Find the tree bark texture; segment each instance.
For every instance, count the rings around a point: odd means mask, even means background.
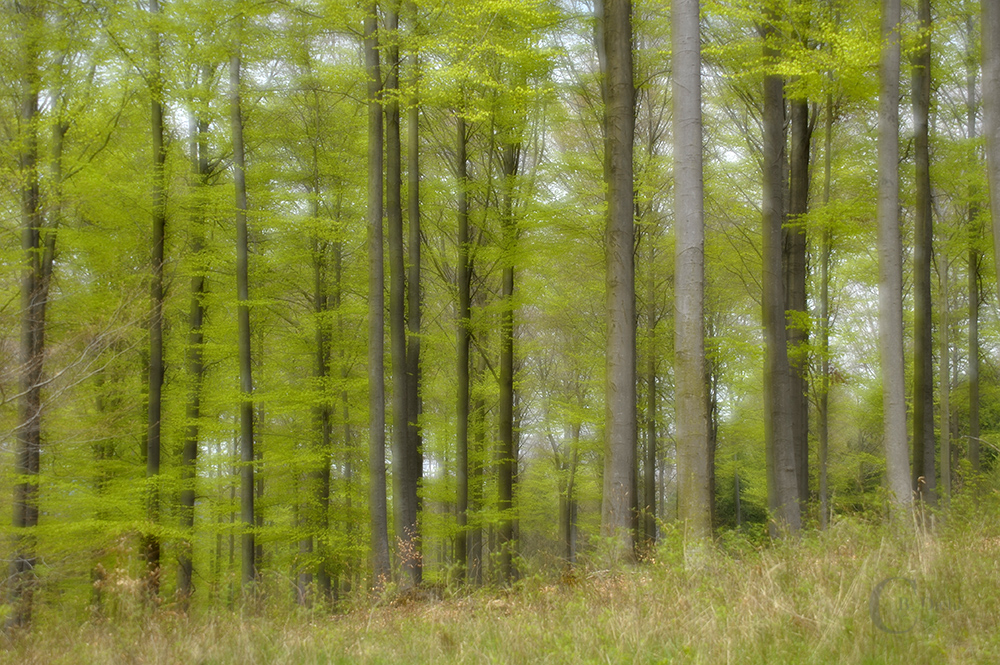
[[[784,284],[782,261],[782,229],[785,221],[783,175],[785,138],[784,129],[784,86],[781,76],[767,73],[764,80],[763,143],[763,287],[762,302],[765,336],[764,396],[765,400],[765,435],[769,506],[773,517],[772,532],[788,531],[797,532],[801,525],[795,448],[792,427],[793,398],[787,345]],[[771,62],[779,56],[772,43],[775,36],[773,27],[768,25],[763,28],[764,57]]]
[[[914,134],[915,181],[914,252],[914,356],[913,383],[913,461],[912,472],[913,488],[921,499],[933,504],[936,497],[935,439],[934,432],[934,391],[931,274],[933,246],[933,231],[929,147],[929,126],[931,71],[930,34],[931,25],[930,0],[918,0],[919,47],[913,59],[912,87]]]
[[[467,139],[465,120],[460,111],[456,119],[456,167],[458,183],[458,252],[459,256],[457,274],[458,307],[457,316],[457,404],[456,443],[457,521],[459,529],[455,549],[455,559],[461,568],[463,578],[467,574],[466,563],[468,556],[467,530],[469,502],[469,440],[470,398],[470,368],[469,363],[471,304],[471,267],[469,230],[468,179],[466,147]]]
[[[678,494],[678,517],[685,525],[690,539],[695,542],[710,539],[712,531],[711,459],[709,443],[709,418],[706,379],[704,305],[704,222],[700,29],[698,0],[673,0],[673,67],[674,213],[676,234],[674,283],[675,351],[674,367]]]
[[[382,589],[390,580],[387,503],[386,494],[384,346],[383,205],[383,113],[381,103],[381,74],[378,45],[377,2],[368,4],[364,26],[365,35],[364,49],[368,88],[368,181],[367,234],[369,269],[368,312],[369,469],[370,552],[372,571],[372,587]]]
[[[878,158],[878,212],[879,298],[879,332],[883,401],[884,445],[886,458],[888,487],[897,512],[907,513],[912,502],[907,441],[902,310],[902,247],[900,231],[899,197],[899,107],[900,45],[899,38],[900,0],[882,0],[881,31],[883,42],[879,71]]]
[[[635,501],[636,421],[636,333],[634,275],[634,185],[633,181],[634,91],[632,55],[631,0],[605,0],[603,15],[603,40],[606,57],[605,94],[606,117],[605,172],[607,191],[607,215],[605,237],[606,274],[606,322],[607,340],[605,394],[604,470],[601,530],[602,536],[612,539],[613,557],[632,557],[634,543],[632,507]]]

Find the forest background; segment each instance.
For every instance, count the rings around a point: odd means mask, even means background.
[[[993,599],[969,599],[996,547],[996,464],[1000,426],[996,271],[990,247],[990,186],[1000,187],[1000,163],[992,159],[1000,62],[989,39],[994,2],[915,1],[674,2],[409,1],[396,3],[11,0],[0,23],[0,230],[0,500],[5,624],[11,629],[120,617],[256,608],[257,612],[349,610],[359,604],[451,598],[461,609],[471,588],[521,588],[523,597],[485,596],[536,613],[554,584],[638,603],[642,584],[689,585],[706,567],[733,586],[772,557],[803,557],[814,565],[844,546],[872,586],[895,572],[883,549],[937,583],[961,564],[971,576],[945,593],[943,624],[967,642],[988,634]],[[841,589],[813,580],[841,623],[827,649],[852,648]],[[976,534],[962,556],[944,556],[964,532]],[[789,588],[761,585],[760,603],[775,601]],[[787,648],[810,644],[808,625]]]

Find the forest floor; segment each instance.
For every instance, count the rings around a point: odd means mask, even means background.
[[[338,613],[265,607],[253,615],[214,610],[185,616],[169,609],[122,611],[112,618],[73,620],[54,607],[41,607],[31,633],[4,639],[0,661],[27,665],[37,663],[206,663],[532,663],[813,663],[825,665],[845,663],[1000,663],[1000,519],[979,507],[901,536],[857,519],[842,519],[823,532],[812,531],[798,540],[756,546],[739,536],[727,537],[693,564],[684,565],[680,540],[668,538],[648,561],[609,569],[583,565],[571,573],[527,576],[511,589],[447,590],[437,598],[391,595],[361,601]]]

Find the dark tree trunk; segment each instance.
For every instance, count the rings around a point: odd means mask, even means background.
[[[163,89],[160,72],[160,36],[154,26],[151,32],[152,52],[150,93],[151,97],[151,137],[153,170],[151,262],[151,287],[149,330],[149,345],[146,474],[148,483],[147,512],[151,530],[145,534],[143,540],[148,590],[153,595],[158,594],[160,577],[160,542],[155,530],[159,521],[160,503],[161,397],[164,373],[163,350],[163,271],[166,212],[164,128]],[[158,0],[149,0],[149,12],[155,22],[160,12]]]
[[[369,432],[369,506],[371,547],[372,587],[382,589],[390,580],[385,460],[384,314],[383,237],[382,227],[383,207],[383,116],[381,104],[381,77],[378,46],[377,1],[368,5],[365,20],[365,56],[368,84],[368,254],[369,261],[368,326]]]
[[[385,114],[386,118],[386,207],[388,238],[390,284],[389,305],[392,378],[392,398],[393,496],[395,537],[398,561],[404,576],[403,584],[409,586],[420,584],[420,566],[415,544],[417,540],[416,480],[413,476],[412,450],[409,435],[409,401],[407,395],[408,379],[406,325],[406,282],[403,240],[400,113],[399,108],[399,78],[398,13],[394,1],[385,12],[385,28],[388,39],[387,45]]]
[[[809,500],[808,427],[808,367],[807,346],[808,342],[807,265],[807,243],[805,216],[808,212],[810,173],[810,153],[812,129],[810,122],[808,101],[803,98],[790,100],[791,127],[789,221],[784,233],[785,307],[789,351],[792,433],[795,456],[798,497],[800,509],[804,510]]]
[[[936,501],[936,480],[934,422],[934,394],[931,271],[933,244],[932,206],[930,184],[929,135],[930,87],[931,83],[930,34],[931,23],[930,0],[918,0],[918,19],[920,30],[919,49],[913,59],[912,91],[913,107],[915,168],[914,278],[913,456],[913,487],[919,497],[932,504]]]
[[[419,520],[421,505],[418,489],[423,475],[423,462],[421,436],[419,421],[422,408],[420,388],[421,277],[420,165],[420,136],[419,132],[420,112],[418,90],[420,77],[418,52],[415,46],[408,58],[412,77],[411,85],[412,93],[408,110],[408,175],[409,271],[407,283],[408,295],[408,331],[406,355],[407,363],[407,381],[408,455],[411,467],[410,472],[409,500],[413,502],[417,521],[412,540],[414,550],[415,564],[412,570],[414,582],[419,585],[422,580],[422,550]],[[406,2],[412,19],[411,31],[415,35],[419,34],[417,6],[414,2]]]
[[[765,335],[764,395],[765,399],[765,434],[769,507],[777,523],[772,525],[772,534],[786,530],[797,532],[801,525],[792,420],[793,399],[787,345],[782,255],[782,229],[784,225],[783,177],[785,135],[784,130],[784,85],[781,76],[769,73],[764,78],[763,117],[763,288],[762,300]],[[770,43],[775,30],[770,24],[763,29],[765,59],[773,63],[779,56]]]
[[[607,214],[605,235],[607,348],[606,357],[604,464],[601,533],[613,543],[612,557],[632,558],[634,547],[632,507],[636,502],[635,474],[636,460],[636,331],[634,277],[634,191],[633,174],[634,102],[635,98],[632,58],[631,0],[605,0],[601,18],[605,61],[604,73],[605,105],[605,177],[607,188]]]
[[[250,322],[249,311],[247,202],[242,114],[241,109],[241,57],[237,52],[230,59],[230,86],[236,203],[237,258],[236,273],[237,283],[238,349],[241,399],[240,408],[240,443],[241,471],[240,498],[242,530],[241,546],[242,585],[246,591],[251,591],[256,579],[255,514],[255,472],[254,417]]]
[[[203,337],[205,278],[204,272],[200,268],[191,278],[190,287],[191,291],[188,324],[187,369],[193,383],[187,397],[186,415],[188,423],[182,451],[181,470],[181,525],[186,540],[180,544],[178,579],[178,595],[183,599],[189,598],[193,591],[192,543],[194,524],[195,491],[198,449],[200,438],[201,394],[205,371],[203,359]],[[202,194],[207,187],[210,170],[208,155],[208,140],[209,122],[195,116],[192,120],[191,160],[196,190]],[[191,221],[191,254],[197,259],[204,249],[203,220],[199,203]],[[210,68],[206,67],[201,70],[202,83],[207,85],[211,74]]]
[[[829,220],[822,229],[820,268],[820,348],[821,367],[820,386],[818,397],[818,446],[820,523],[820,529],[826,529],[829,522],[828,465],[829,431],[829,401],[830,379],[829,336],[831,323],[830,312],[830,296],[829,292],[832,237]],[[826,101],[824,139],[824,178],[823,201],[824,208],[829,205],[831,194],[833,107],[833,94],[827,94]]]
[[[502,583],[508,584],[512,581],[513,529],[513,488],[516,460],[514,456],[514,300],[515,276],[514,257],[516,253],[517,233],[513,210],[514,190],[520,157],[520,144],[506,144],[503,151],[503,209],[502,213],[504,261],[501,290],[502,310],[500,349],[499,447],[497,464],[498,476],[498,506],[501,516],[499,535],[500,557],[500,572]]]
[[[980,264],[981,260],[978,243],[983,231],[981,223],[978,219],[979,211],[975,204],[970,204],[968,212],[969,250],[968,256],[969,328],[968,382],[969,386],[969,438],[968,455],[973,473],[980,472],[980,383],[979,376],[980,361],[979,346]],[[966,65],[967,69],[966,84],[966,110],[967,138],[971,141],[977,137],[977,103],[976,94],[979,63],[975,51],[974,16],[970,13],[966,18]],[[972,189],[970,199],[975,200],[976,191]],[[974,181],[970,173],[970,182]]]
[[[36,541],[33,532],[38,523],[38,480],[41,443],[41,384],[43,368],[46,280],[41,256],[43,219],[41,211],[37,137],[38,99],[38,32],[42,19],[40,9],[35,2],[25,1],[15,5],[23,39],[21,46],[20,139],[18,158],[20,187],[21,246],[23,257],[20,294],[21,298],[21,317],[18,413],[14,461],[13,516],[14,538],[8,585],[11,610],[6,622],[8,628],[26,627],[31,623],[35,585]]]
[[[457,135],[456,152],[456,167],[458,184],[458,252],[459,256],[457,274],[458,305],[457,318],[457,410],[456,443],[457,519],[459,530],[456,540],[455,560],[463,570],[461,574],[464,579],[466,572],[465,568],[468,555],[467,534],[469,499],[469,437],[470,377],[469,364],[471,303],[470,305],[471,265],[469,238],[468,182],[466,147],[467,140],[465,122],[460,112],[456,120]]]

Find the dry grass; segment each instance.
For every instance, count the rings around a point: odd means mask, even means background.
[[[858,522],[843,521],[824,533],[759,549],[738,540],[704,556],[697,566],[685,567],[679,560],[677,542],[666,543],[653,561],[616,570],[582,570],[555,583],[539,575],[522,581],[514,591],[481,590],[440,600],[370,599],[339,615],[271,608],[252,616],[218,612],[190,617],[162,610],[153,615],[139,611],[113,620],[72,622],[50,607],[40,616],[32,633],[10,641],[0,660],[15,663],[525,663],[813,663],[1000,663],[1000,525],[997,520],[973,519],[939,527],[934,535],[895,536]],[[878,621],[899,634],[884,632],[873,621],[870,605],[873,589],[888,578],[904,578],[885,585]]]

